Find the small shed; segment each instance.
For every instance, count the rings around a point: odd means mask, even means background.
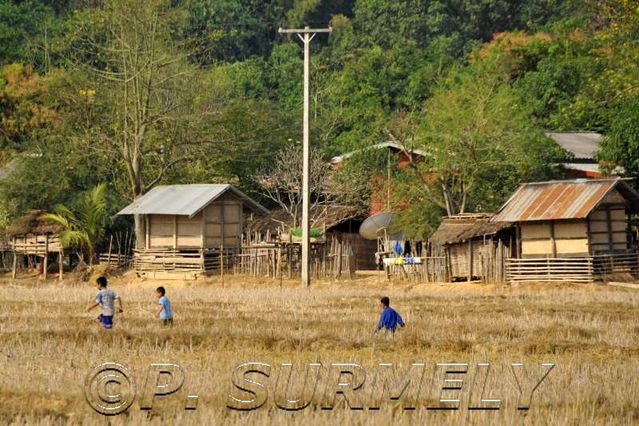
[[[499,281],[503,279],[504,271],[504,259],[510,257],[514,236],[512,224],[504,222],[494,222],[490,220],[493,215],[482,213],[471,213],[445,217],[438,228],[431,236],[429,240],[431,255],[445,257],[448,279],[453,280],[467,280],[480,279],[484,281]]]
[[[509,268],[510,281],[536,279],[574,281],[594,281],[599,275],[620,272],[636,273],[639,266],[637,259],[636,242],[631,231],[629,215],[639,212],[639,194],[622,178],[584,179],[530,183],[522,184],[491,220],[495,222],[511,222],[515,224],[517,242]]]
[[[61,226],[53,222],[42,220],[42,216],[47,212],[40,210],[31,210],[10,225],[7,230],[9,247],[14,253],[12,276],[15,278],[17,272],[18,262],[18,256],[28,257],[32,256],[42,260],[43,268],[42,267],[43,274],[46,279],[50,255],[54,255],[57,259],[59,264],[59,276],[61,280],[63,276],[63,247],[58,234],[63,230]]]
[[[164,277],[170,278],[179,277],[193,278],[217,270],[223,266],[224,257],[236,254],[240,252],[244,214],[248,211],[260,214],[268,214],[268,210],[235,187],[229,184],[187,184],[179,185],[157,186],[119,212],[118,215],[143,215],[145,226],[144,247],[137,247],[134,252],[134,263],[137,273],[141,276]]]
[[[329,259],[335,256],[343,258],[344,269],[361,270],[376,269],[375,254],[377,247],[377,242],[367,240],[360,236],[359,229],[365,217],[356,208],[340,205],[319,205],[310,207],[311,228],[319,230],[323,236],[317,239],[313,246],[317,248],[320,244],[326,246],[326,250],[315,250],[314,255]],[[268,216],[262,217],[248,224],[245,228],[246,239],[245,246],[247,250],[256,244],[269,243],[276,245],[300,245],[302,239],[291,236],[290,231],[294,226],[291,216],[283,210],[275,210]]]

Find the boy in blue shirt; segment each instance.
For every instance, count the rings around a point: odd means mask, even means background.
[[[378,323],[375,329],[376,334],[380,329],[384,328],[388,331],[394,333],[398,324],[400,327],[404,327],[404,322],[399,313],[389,306],[390,302],[389,298],[385,296],[381,298],[382,312]]]
[[[156,289],[156,294],[158,298],[158,302],[159,308],[157,314],[159,318],[162,322],[165,327],[172,327],[173,323],[173,314],[170,300],[165,296],[166,292],[165,287],[161,286]]]
[[[107,281],[106,277],[102,276],[96,280],[96,284],[99,291],[96,296],[95,303],[91,305],[86,310],[90,311],[96,307],[101,305],[102,313],[95,319],[98,323],[102,324],[105,329],[111,329],[113,325],[113,318],[115,311],[115,300],[117,300],[119,307],[118,312],[121,313],[123,312],[122,300],[114,291],[107,288]]]

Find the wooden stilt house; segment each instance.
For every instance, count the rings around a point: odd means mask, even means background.
[[[53,258],[57,260],[58,264],[59,278],[63,279],[63,260],[64,250],[59,237],[59,233],[62,229],[59,225],[49,221],[41,220],[45,212],[40,210],[30,210],[22,217],[9,226],[8,230],[9,246],[13,253],[13,266],[12,275],[15,279],[19,263],[29,263],[34,260],[42,265],[41,268],[44,278],[46,279],[49,266],[49,261]]]
[[[192,278],[218,270],[224,266],[223,261],[240,252],[244,213],[248,210],[257,213],[268,214],[268,210],[230,184],[194,184],[184,185],[157,186],[118,213],[118,215],[143,215],[145,226],[144,245],[134,250],[134,264],[138,275],[159,278]]]
[[[508,281],[557,281],[590,282],[607,279],[615,275],[634,276],[639,272],[639,261],[637,255],[636,242],[630,227],[629,216],[639,212],[639,195],[625,180],[618,178],[607,179],[555,181],[522,184],[492,219],[493,223],[505,222],[514,223],[517,243],[514,249],[514,256],[507,261]]]

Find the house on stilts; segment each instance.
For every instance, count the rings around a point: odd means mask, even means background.
[[[144,224],[144,233],[141,246],[135,247],[133,260],[136,272],[140,276],[159,278],[194,278],[217,271],[224,266],[225,258],[229,261],[240,252],[244,217],[244,213],[269,214],[268,210],[230,184],[188,184],[180,185],[157,186],[120,211],[117,215],[142,215]]]
[[[37,265],[46,280],[51,261],[56,261],[59,278],[63,279],[64,258],[65,252],[59,234],[63,229],[59,224],[41,219],[46,212],[39,210],[30,210],[10,225],[7,230],[8,240],[8,246],[13,255],[12,278],[16,277],[18,268],[27,265]],[[67,250],[67,254],[73,253],[71,250]]]

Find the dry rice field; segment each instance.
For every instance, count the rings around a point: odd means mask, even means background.
[[[124,299],[125,312],[117,318],[114,330],[103,330],[90,320],[98,314],[84,310],[97,291],[91,283],[40,281],[34,278],[0,279],[0,423],[5,424],[265,424],[522,424],[639,424],[639,290],[593,285],[561,285],[535,284],[514,286],[386,283],[373,276],[350,281],[316,283],[310,290],[299,288],[296,282],[277,283],[238,277],[190,283],[141,281],[127,274],[112,279],[110,286]],[[289,361],[300,368],[297,382],[303,382],[302,366],[316,361],[322,364],[320,387],[331,362],[359,363],[368,374],[361,390],[364,410],[350,410],[339,396],[333,410],[323,410],[320,390],[308,408],[295,412],[280,410],[272,400],[279,364]],[[134,376],[138,396],[126,413],[107,418],[93,411],[85,399],[84,382],[92,367],[105,360],[126,364]],[[379,411],[366,408],[376,365],[384,361],[406,369],[414,362],[426,364],[417,409],[405,410],[399,401],[384,400]],[[259,377],[269,395],[263,407],[246,413],[227,408],[228,393],[248,396],[231,387],[231,374],[237,363],[258,361],[272,365],[272,375]],[[185,387],[174,395],[155,397],[152,410],[140,410],[140,395],[150,363],[177,363],[186,369]],[[462,387],[459,410],[435,410],[443,377],[437,374],[436,363],[469,363]],[[556,364],[533,394],[529,410],[517,410],[519,391],[510,363],[523,363],[533,374],[544,361]],[[392,338],[371,335],[379,314],[378,299],[388,294],[392,304],[405,318],[407,325]],[[479,363],[490,363],[484,397],[502,400],[499,410],[469,410],[472,384],[480,375]],[[151,313],[156,309],[154,290],[159,283],[166,286],[175,310],[175,327],[164,330]],[[186,393],[198,395],[197,410],[184,410]]]

